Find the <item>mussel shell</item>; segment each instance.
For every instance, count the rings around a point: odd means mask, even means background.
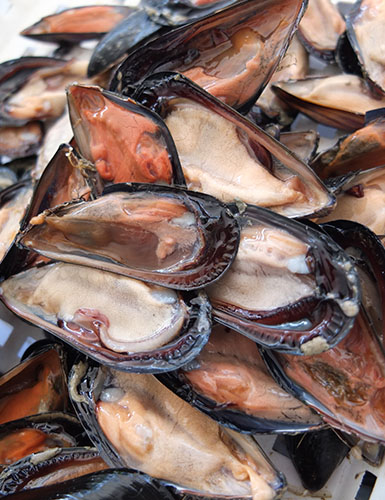
[[[338,40],[340,34],[345,31],[345,23],[343,18],[339,12],[337,6],[330,0],[310,0],[307,10],[298,27],[298,36],[308,51],[318,57],[327,61],[333,61]]]
[[[10,116],[6,109],[6,103],[7,99],[17,92],[36,71],[43,68],[57,68],[64,67],[68,62],[63,60],[50,57],[23,57],[3,62],[0,66],[0,126],[12,126],[12,127],[25,125],[30,120],[26,119],[18,119]]]
[[[155,37],[166,29],[157,23],[151,20],[146,11],[139,9],[124,19],[104,36],[99,42],[92,53],[87,70],[88,77],[92,77],[105,71],[110,67],[120,62],[126,52]]]
[[[27,157],[36,154],[38,151],[42,142],[43,134],[42,124],[39,122],[31,122],[21,127],[0,127],[0,163],[8,163],[12,160]]]
[[[186,312],[180,331],[175,338],[158,348],[150,348],[146,351],[129,353],[123,352],[117,352],[103,345],[99,336],[98,323],[91,323],[96,327],[96,331],[86,330],[84,326],[60,318],[51,313],[45,319],[37,314],[34,308],[22,303],[13,294],[6,298],[2,295],[1,299],[8,308],[24,319],[46,330],[78,350],[103,364],[123,371],[156,373],[175,369],[192,360],[200,351],[207,341],[211,328],[211,306],[205,293],[201,291],[179,291],[177,301],[182,304]],[[66,276],[73,271],[70,264],[53,264],[37,267],[21,272],[15,279],[19,280],[24,278],[24,283],[30,284],[30,273],[34,274],[36,270],[44,272],[47,268],[51,270],[61,266]],[[85,273],[103,273],[103,271],[93,270],[84,266],[78,266]],[[108,272],[109,280],[115,276]],[[79,335],[79,331],[83,331],[84,335]],[[79,303],[80,311],[83,306]],[[7,282],[13,279],[10,277]],[[128,323],[131,318],[127,318]]]
[[[213,0],[201,2],[192,0],[142,0],[141,5],[152,20],[159,24],[167,26],[179,26],[183,24],[191,22],[212,13],[234,4],[237,0]]]
[[[57,447],[80,446],[89,445],[89,441],[84,434],[84,430],[81,424],[76,417],[67,413],[59,412],[49,412],[31,416],[5,423],[0,426],[0,442],[2,450],[1,455],[9,457],[5,460],[0,461],[0,466],[8,465],[13,462],[20,459],[24,456],[51,448]],[[36,442],[30,439],[23,434],[26,432],[36,433],[38,435]],[[12,446],[12,435],[16,437]],[[19,445],[19,451],[16,450]],[[20,457],[15,459],[16,456]]]
[[[324,487],[331,475],[351,449],[339,436],[335,430],[330,428],[309,433],[294,435],[296,436],[286,435],[284,438],[288,453],[299,475],[304,488],[312,492],[317,491]]]
[[[69,479],[74,478],[100,470],[108,469],[108,465],[103,461],[95,448],[70,447],[68,448],[55,448],[28,456],[3,469],[0,475],[0,494],[7,495],[17,492],[23,489],[28,489],[60,482],[64,479]]]
[[[368,83],[373,93],[381,98],[385,95],[385,81],[383,73],[383,63],[381,62],[382,52],[381,46],[383,42],[382,35],[382,24],[384,21],[384,14],[381,0],[358,0],[346,18],[346,32],[352,48],[355,53],[364,78]],[[375,54],[377,50],[379,55]]]
[[[104,368],[87,361],[79,361],[72,369],[69,380],[71,398],[76,409],[90,438],[108,463],[113,467],[126,467],[124,460],[106,437],[96,417],[96,405],[103,389],[113,387],[113,374]],[[258,464],[263,481],[267,481],[270,487],[279,495],[285,485],[285,480],[282,474],[277,472],[254,440],[248,438],[248,444],[245,450],[252,455]],[[191,494],[201,497],[212,497],[212,494],[205,494],[190,487],[182,486],[167,479],[167,484],[175,488],[178,493]],[[157,410],[158,402],[155,395],[150,412],[154,414],[159,413],[160,419],[167,419],[167,415],[163,413],[163,409]],[[194,428],[194,421],[190,416],[183,420],[181,428]],[[173,416],[174,404],[170,402],[170,416]],[[149,396],[144,389],[143,402]],[[201,447],[200,439],[197,438],[197,450]],[[230,498],[227,496],[222,496],[214,495],[215,498]],[[235,434],[229,434],[236,442]],[[160,403],[167,405],[167,400]],[[192,458],[186,457],[187,463]],[[196,427],[194,434],[200,428]],[[180,465],[176,466],[180,471]],[[218,428],[219,433],[223,432]]]
[[[213,306],[213,316],[218,322],[236,330],[265,347],[293,354],[309,354],[323,351],[336,345],[351,329],[359,309],[360,294],[359,279],[351,260],[330,238],[305,223],[302,224],[294,220],[285,218],[260,207],[249,207],[240,217],[241,227],[246,227],[251,223],[257,223],[291,235],[309,246],[307,257],[311,263],[312,273],[316,284],[313,295],[301,298],[293,304],[265,311],[250,311],[237,305],[213,299],[213,290],[209,291],[209,296]],[[213,284],[213,287],[220,286],[220,280]],[[301,323],[305,319],[305,326]]]
[[[307,413],[304,405],[287,394],[272,380],[265,381],[270,378],[268,371],[259,355],[257,346],[251,341],[235,331],[224,332],[222,326],[217,325],[211,334],[208,342],[202,352],[193,362],[179,370],[158,375],[158,379],[177,395],[223,425],[237,431],[254,434],[261,433],[295,433],[318,429],[324,425],[321,419],[309,409]],[[212,380],[211,391],[209,395],[200,387],[191,382],[188,373],[197,374],[202,371],[201,379],[204,387],[206,381]],[[224,333],[227,337],[227,352],[217,347],[215,341],[223,337]],[[259,408],[249,408],[247,404],[253,402],[253,396],[256,406],[259,401]],[[214,385],[221,394],[219,398],[215,401]],[[211,379],[211,373],[219,371],[218,378]],[[224,395],[228,398],[226,403],[222,401]],[[247,345],[249,357],[245,357]],[[234,335],[230,343],[230,334]],[[252,369],[246,371],[250,364]],[[245,407],[241,401],[246,400]],[[226,388],[226,379],[229,384]],[[243,348],[239,349],[241,343]]]
[[[133,498],[137,500],[175,500],[180,496],[173,495],[170,490],[163,482],[150,477],[145,474],[129,469],[119,468],[121,469],[110,469],[89,474],[54,485],[40,487],[15,493],[7,496],[15,500],[68,500],[69,496],[73,500],[105,500],[113,498],[116,500],[125,500]]]
[[[339,176],[380,166],[385,164],[385,116],[380,116],[348,136],[342,138],[331,148],[321,153],[311,162],[311,166],[318,174],[323,179],[331,177]]]
[[[208,71],[203,78],[199,77],[196,82],[228,104],[246,112],[254,103],[282,58],[306,6],[306,2],[301,0],[287,0],[283,1],[266,0],[262,3],[258,0],[242,0],[218,12],[167,33],[128,53],[126,60],[119,66],[111,82],[111,90],[128,95],[132,93],[132,86],[157,71],[169,70],[188,73],[196,68],[203,66],[202,71]],[[245,35],[249,43],[258,45],[257,49],[253,48],[243,53],[240,45]],[[230,80],[235,75],[239,82],[227,89],[222,87],[222,83]],[[240,53],[243,60],[237,63],[237,53],[239,60]],[[220,69],[225,60],[226,68]],[[238,66],[232,70],[233,65]]]
[[[380,343],[379,332],[383,333],[384,289],[384,250],[379,240],[373,235],[369,237],[370,230],[359,225],[346,221],[340,221],[334,225],[330,224],[322,227],[346,247],[346,251],[351,255],[359,271],[362,287],[365,291],[360,312],[353,327],[343,340],[330,351],[314,356],[296,357],[282,356],[264,350],[263,355],[273,373],[285,388],[315,409],[334,427],[359,436],[364,440],[385,443],[385,419],[384,400],[385,352]]]
[[[68,397],[66,386],[66,376],[65,353],[60,345],[52,343],[42,347],[31,356],[5,374],[0,379],[1,396],[0,401],[1,413],[0,422],[3,423],[22,418],[33,414],[66,409]],[[39,390],[39,385],[44,391]]]
[[[76,142],[83,157],[94,164],[104,182],[140,182],[185,185],[184,179],[175,146],[169,131],[159,116],[141,104],[98,87],[73,84],[67,88],[67,94],[70,118]],[[114,147],[117,152],[114,156]]]
[[[285,181],[288,177],[296,179],[305,193],[304,200],[285,200],[282,194],[282,202],[275,200],[273,187],[273,196],[269,193],[273,200],[269,208],[290,217],[309,216],[316,213],[328,212],[334,203],[334,198],[315,175],[313,171],[292,152],[268,134],[221,101],[210,95],[190,80],[182,75],[170,72],[166,72],[153,75],[144,80],[135,92],[135,98],[156,112],[167,121],[167,117],[172,110],[174,101],[176,108],[179,101],[191,104],[198,109],[207,110],[213,117],[213,121],[217,116],[219,126],[222,122],[230,127],[234,127],[240,146],[246,150],[250,161],[254,161],[257,173],[260,166],[277,182],[282,182],[280,188],[282,192],[286,188]],[[246,182],[237,179],[233,182],[227,171],[222,183],[231,185],[231,190],[226,186],[227,191],[234,191],[233,199],[225,201],[230,202],[235,199],[250,203],[250,199],[242,199],[243,192],[249,188],[251,194],[254,186],[249,184],[250,180],[249,173],[245,173]],[[214,166],[218,169],[217,178],[221,178],[221,162],[226,161],[214,152],[206,161],[209,165],[207,177]],[[224,141],[231,141],[226,135],[224,139],[215,137],[218,141],[223,140],[223,149],[227,155],[232,155]],[[205,172],[204,162],[198,157],[196,164]],[[235,168],[235,161],[230,157],[229,164]],[[184,129],[181,122],[182,132],[188,134],[189,128]],[[195,179],[192,180],[190,190],[195,188]],[[258,178],[255,182],[256,186],[262,181]],[[197,142],[204,140],[206,137],[199,137]],[[187,162],[194,163],[189,156]],[[180,142],[183,146],[183,133]],[[238,177],[242,177],[240,169]],[[195,124],[193,115],[191,121]],[[210,193],[219,197],[217,193]],[[177,147],[179,142],[175,139]],[[225,165],[228,172],[229,166]],[[256,195],[251,197],[257,199]]]
[[[57,207],[46,212],[43,225],[29,225],[19,237],[19,243],[49,258],[77,264],[85,265],[139,279],[171,288],[185,290],[200,288],[217,279],[228,269],[236,255],[239,241],[239,225],[225,205],[210,196],[180,189],[144,184],[115,184],[106,189],[103,196],[94,202],[74,202]],[[192,248],[187,256],[182,254],[179,261],[167,264],[164,257],[157,257],[159,246],[163,240],[160,235],[157,241],[156,257],[151,251],[150,265],[138,263],[131,259],[136,259],[137,239],[140,234],[140,220],[134,219],[131,223],[129,215],[122,219],[121,228],[117,219],[114,238],[112,221],[114,212],[110,214],[108,206],[112,207],[117,196],[122,200],[118,206],[125,216],[124,202],[153,200],[154,206],[147,209],[156,211],[156,203],[164,201],[177,204],[186,209],[187,214],[194,217],[193,225],[196,229],[194,248],[198,243],[199,253],[195,254]],[[76,220],[78,220],[78,232],[80,236],[84,226],[93,222],[99,226],[94,240],[90,231],[88,246],[76,238]],[[73,225],[69,230],[64,226],[62,231],[50,230],[50,219],[53,216]],[[146,228],[146,219],[143,223],[143,234],[147,234],[147,239],[156,234],[156,228]],[[94,214],[96,206],[101,206],[100,224]],[[183,250],[183,242],[174,241],[174,247],[181,243],[181,249],[174,248],[171,254]],[[171,226],[169,228],[168,239],[175,237]],[[98,249],[104,240],[106,248]],[[76,219],[76,215],[80,212],[81,219]],[[145,244],[145,240],[141,240],[140,246]],[[108,219],[102,219],[104,214]],[[90,218],[85,217],[88,212]]]
[[[277,83],[272,86],[275,93],[290,106],[300,111],[315,120],[329,126],[348,131],[353,131],[364,126],[365,122],[365,114],[368,110],[385,107],[385,98],[378,99],[372,96],[366,87],[365,81],[354,75],[345,75],[326,77],[310,77],[303,80]],[[323,87],[323,94],[319,100],[319,92],[316,92],[313,99],[311,88],[319,84]],[[347,98],[348,94],[354,90],[353,97]]]
[[[90,39],[99,38],[109,31],[124,18],[136,10],[135,8],[124,6],[98,5],[93,6],[77,7],[64,10],[56,14],[44,17],[31,26],[24,29],[20,34],[36,40],[61,43],[64,42],[75,43]],[[88,25],[85,29],[80,27],[79,20],[82,16]],[[96,17],[96,23],[99,23],[96,28],[91,26],[91,21],[92,17]],[[72,27],[70,22],[71,16],[74,16]],[[59,22],[59,26],[54,24]]]

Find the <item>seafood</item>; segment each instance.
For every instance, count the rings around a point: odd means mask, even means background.
[[[354,259],[355,264],[360,271],[360,279],[365,293],[359,313],[350,332],[332,349],[318,355],[298,357],[264,351],[264,356],[273,372],[277,375],[285,387],[320,413],[326,422],[337,428],[353,434],[367,441],[385,443],[385,409],[384,405],[385,383],[385,354],[378,333],[379,328],[382,335],[384,316],[384,275],[383,266],[379,265],[375,253],[381,254],[384,263],[384,251],[380,242],[373,234],[370,239],[366,233],[371,232],[366,228],[360,229],[359,224],[340,222],[334,229],[331,223],[322,227],[340,242],[343,241],[347,251]],[[376,307],[380,300],[380,308]],[[367,247],[366,242],[371,242]]]
[[[371,95],[365,84],[364,80],[355,75],[342,74],[325,77],[311,77],[301,80],[290,82],[277,83],[272,86],[277,95],[291,106],[323,124],[344,130],[353,131],[364,126],[366,111],[385,107],[385,98],[376,98]]]
[[[175,182],[180,185],[184,184],[174,144],[168,131],[159,117],[144,107],[130,99],[124,99],[117,95],[106,91],[98,87],[89,87],[77,85],[71,85],[67,90],[70,117],[76,141],[83,156],[94,164],[103,181],[116,183],[123,182],[143,182],[171,184]]]
[[[205,18],[175,29],[136,49],[129,52],[125,61],[119,66],[111,83],[111,90],[130,95],[129,87],[157,71],[179,71],[209,92],[233,107],[244,110],[251,107],[261,92],[282,58],[305,8],[305,3],[301,0],[272,0],[261,4],[259,0],[242,0]]]
[[[217,423],[176,396],[151,375],[131,374],[91,367],[84,376],[84,365],[79,365],[72,373],[74,380],[71,386],[80,388],[80,394],[73,398],[86,402],[77,404],[77,409],[88,423],[90,435],[108,461],[118,466],[132,466],[144,472],[172,483],[181,492],[220,497],[236,496],[264,500],[272,499],[283,490],[282,477],[276,472],[251,438],[220,427]]]
[[[309,168],[281,144],[255,125],[181,75],[173,73],[160,73],[145,80],[135,93],[135,97],[161,115],[172,134],[181,162],[188,188],[197,191],[208,193],[227,203],[240,200],[245,203],[268,207],[277,212],[292,217],[304,216],[329,210],[334,202],[333,197]]]
[[[0,128],[0,163],[6,163],[11,160],[36,154],[41,144],[43,134],[41,124],[38,122],[31,122],[21,127],[6,127]]]
[[[95,201],[70,203],[42,213],[30,220],[30,225],[19,238],[18,243],[50,258],[97,268],[136,278],[177,289],[190,289],[202,287],[218,278],[227,270],[235,256],[238,247],[239,229],[236,221],[227,208],[211,197],[173,188],[132,184],[128,185],[116,185]]]
[[[318,222],[322,223],[342,219],[355,221],[361,224],[365,225],[378,235],[383,236],[385,233],[384,214],[385,206],[385,167],[377,167],[352,175],[348,182],[344,183],[340,191],[337,196],[337,202],[336,206],[331,213],[323,218],[320,218]]]
[[[323,425],[321,419],[306,406],[283,390],[273,379],[268,372],[261,358],[256,343],[234,331],[219,325],[215,325],[208,342],[198,357],[189,365],[181,368],[177,373],[171,372],[159,376],[160,380],[179,396],[222,424],[239,431],[255,433],[264,432],[297,432],[301,430],[314,429]]]
[[[20,34],[38,40],[52,42],[76,42],[99,37],[108,32],[123,19],[135,10],[129,7],[106,5],[94,5],[63,10],[62,12],[45,17],[33,25],[24,29]]]
[[[0,473],[0,494],[7,495],[17,492],[23,489],[27,490],[42,486],[55,484],[67,480],[79,477],[97,471],[108,469],[108,465],[103,460],[95,449],[88,447],[84,448],[80,447],[70,447],[68,448],[54,448],[34,454],[24,458],[5,468]]]
[[[66,378],[63,363],[64,354],[62,349],[57,343],[46,347],[41,352],[34,355],[12,369],[0,378],[1,395],[0,400],[0,424],[39,413],[65,409],[67,403]]]
[[[137,500],[176,500],[176,496],[161,482],[142,473],[128,469],[121,468],[96,472],[62,482],[58,484],[49,486],[44,486],[30,490],[21,491],[8,496],[16,500],[40,500],[43,498],[46,500],[56,500],[68,498],[69,494],[73,499],[80,498],[83,500],[104,500],[112,497],[116,500],[125,500],[134,496]]]
[[[267,347],[298,354],[316,354],[335,345],[350,331],[359,310],[360,296],[358,276],[351,261],[331,240],[312,228],[258,207],[249,207],[243,214],[241,220],[241,238],[238,253],[233,264],[225,276],[208,287],[207,291],[213,306],[213,316],[217,321],[238,331]]]
[[[0,70],[0,126],[21,126],[32,120],[45,120],[49,118],[58,117],[63,113],[66,103],[66,98],[64,90],[67,85],[80,78],[85,80],[86,70],[87,65],[86,61],[67,61],[51,58],[28,57],[2,63]]]
[[[338,9],[330,0],[309,0],[308,7],[298,27],[298,34],[301,40],[309,51],[327,60],[333,60],[339,36],[346,30],[345,22]],[[318,29],[321,24],[323,29]]]
[[[331,148],[319,154],[311,163],[311,165],[323,180],[329,177],[340,176],[352,172],[365,170],[381,166],[385,164],[385,117],[381,116],[370,121],[362,128],[358,129],[350,135],[342,138]]]
[[[358,59],[364,77],[368,80],[372,87],[379,95],[383,96],[385,92],[385,86],[384,63],[382,52],[382,48],[384,41],[382,26],[385,19],[385,3],[381,0],[362,0],[356,4],[354,8],[347,17],[347,35]]]
[[[195,357],[206,342],[210,331],[210,306],[204,293],[194,294],[186,292],[185,297],[175,291],[104,271],[63,263],[52,263],[41,267],[33,267],[11,277],[2,282],[2,299],[9,308],[25,319],[49,331],[74,347],[99,361],[123,370],[134,370],[155,372],[173,369]]]
[[[51,448],[64,447],[73,447],[79,444],[89,444],[82,434],[83,429],[79,421],[72,415],[61,412],[49,412],[35,415],[3,424],[0,427],[0,466],[5,466],[15,462],[30,454],[47,450]]]

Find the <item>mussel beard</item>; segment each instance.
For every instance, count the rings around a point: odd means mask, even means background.
[[[281,207],[293,205],[305,205],[307,198],[307,189],[299,177],[292,174],[273,171],[269,153],[260,146],[250,144],[246,135],[243,137],[241,130],[233,123],[202,105],[186,100],[178,100],[165,120],[175,142],[189,190],[209,193],[225,203],[239,199],[246,203],[270,208],[280,211]]]
[[[41,319],[47,329],[60,327],[83,341],[95,346],[101,343],[115,352],[142,352],[160,347],[178,335],[184,323],[187,312],[183,301],[176,292],[158,286],[146,284],[133,279],[85,267],[59,263],[30,269],[12,277],[2,283],[3,300],[22,316],[28,319],[34,315]]]
[[[96,415],[101,429],[127,466],[136,468],[152,476],[171,481],[184,490],[206,495],[249,497],[260,500],[274,499],[273,485],[275,480],[273,472],[267,463],[258,462],[244,452],[234,439],[215,422],[173,394],[152,376],[124,373],[112,371],[113,380],[102,392],[96,407]]]

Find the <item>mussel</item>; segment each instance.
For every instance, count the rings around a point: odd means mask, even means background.
[[[313,430],[323,426],[322,420],[311,410],[280,387],[270,375],[260,356],[257,345],[251,340],[233,330],[216,324],[212,331],[208,342],[200,354],[194,361],[175,372],[169,372],[157,377],[179,396],[220,423],[241,432],[260,433],[268,432],[273,433],[298,432],[302,430]]]
[[[173,30],[128,53],[126,60],[119,66],[111,83],[111,90],[130,95],[130,87],[157,71],[178,71],[194,81],[209,92],[235,108],[247,111],[253,104],[282,58],[306,6],[303,0],[268,0],[262,3],[258,0],[241,0],[232,5],[204,18]]]
[[[50,42],[68,42],[72,43],[94,38],[99,38],[110,30],[123,19],[136,10],[131,7],[107,5],[94,5],[92,6],[76,7],[71,9],[67,9],[55,14],[47,16],[31,26],[24,29],[20,35],[31,37],[33,39]]]
[[[155,283],[177,289],[187,289],[200,288],[217,279],[227,270],[235,256],[238,247],[239,231],[237,222],[226,207],[210,196],[166,187],[133,184],[129,185],[115,185],[103,196],[91,202],[74,202],[60,206],[42,213],[30,220],[30,225],[20,237],[19,243],[52,259],[89,266]]]
[[[75,366],[70,385],[80,393],[71,391],[77,408],[86,424],[91,438],[111,465],[133,467],[170,483],[180,492],[202,496],[249,498],[256,500],[271,500],[282,492],[283,478],[273,468],[252,438],[220,427],[217,423],[176,396],[151,375],[129,374],[99,367],[86,366],[82,364]]]
[[[260,207],[250,207],[240,216],[241,238],[238,253],[229,271],[220,279],[206,289],[213,306],[213,315],[217,321],[238,331],[267,347],[298,354],[309,354],[323,351],[337,344],[349,331],[359,310],[360,296],[358,276],[350,259],[331,239],[307,225],[278,215]]]
[[[67,90],[70,117],[76,141],[83,156],[89,161],[93,163],[104,182],[139,182],[173,184],[183,185],[184,182],[174,144],[167,129],[157,115],[131,99],[125,98],[97,87],[91,87],[76,85],[71,85]]]
[[[174,139],[188,187],[193,190],[208,193],[227,203],[235,201],[266,207],[290,217],[308,216],[315,213],[328,211],[334,203],[333,197],[309,168],[291,152],[265,132],[228,106],[216,99],[185,77],[172,73],[160,73],[147,78],[137,89],[134,96],[162,116]]]

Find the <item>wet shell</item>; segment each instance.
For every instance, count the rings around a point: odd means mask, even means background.
[[[43,213],[32,219],[29,228],[20,236],[19,243],[52,259],[88,266],[140,279],[172,288],[185,290],[202,287],[218,278],[227,270],[234,258],[238,247],[239,235],[238,223],[226,207],[210,196],[171,188],[141,184],[115,185],[103,196],[92,202],[73,202]]]
[[[91,438],[112,466],[133,466],[155,477],[165,480],[180,492],[202,496],[253,498],[257,500],[271,500],[281,493],[284,479],[273,468],[252,438],[219,427],[217,423],[176,396],[151,375],[125,374],[79,363],[74,368],[71,378],[71,387],[81,391],[71,393]],[[124,422],[122,429],[118,421]],[[135,418],[130,418],[132,410]]]
[[[313,228],[258,207],[250,207],[240,216],[241,238],[238,253],[233,264],[225,276],[206,288],[213,307],[213,315],[217,321],[240,332],[266,347],[296,354],[310,354],[324,351],[335,345],[349,332],[359,311],[360,295],[359,278],[351,260],[332,240]]]
[[[182,293],[122,276],[82,266],[60,263],[55,263],[28,269],[2,282],[2,300],[16,314],[52,333],[75,348],[102,363],[122,370],[154,373],[174,369],[194,358],[206,342],[211,328],[210,305],[204,293],[186,292]]]
[[[235,108],[245,110],[251,107],[261,92],[283,56],[307,4],[300,0],[269,1],[262,3],[258,0],[238,1],[233,5],[209,16],[171,31],[128,53],[127,58],[118,68],[111,84],[111,90],[130,95],[130,87],[157,71],[179,71],[209,92]]]
[[[256,433],[282,433],[316,429],[323,425],[321,419],[314,412],[283,390],[271,377],[261,358],[256,343],[233,330],[217,325],[213,329],[208,342],[198,357],[192,363],[177,371],[158,376],[160,380],[179,396],[220,423],[241,432]]]

